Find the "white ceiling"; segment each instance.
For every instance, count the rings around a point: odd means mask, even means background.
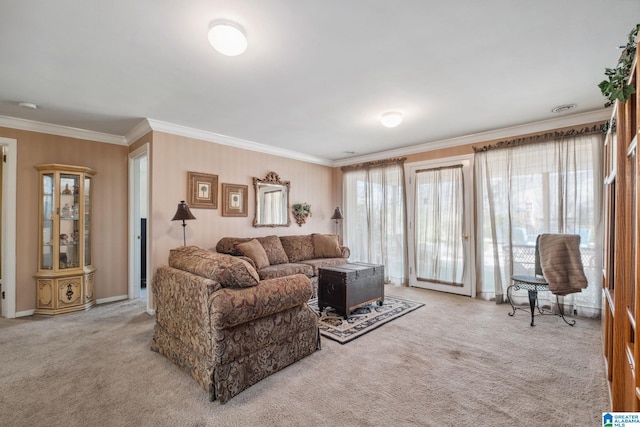
[[[578,108],[564,115],[601,111],[605,101],[596,85],[604,78],[604,67],[614,67],[632,26],[640,22],[640,0],[463,0],[448,2],[425,0],[380,1],[376,0],[91,0],[0,0],[0,115],[126,137],[145,118],[170,127],[174,125],[286,150],[327,161],[336,161],[556,118],[551,111],[557,105],[575,103]],[[250,48],[240,57],[225,57],[213,50],[206,39],[210,21],[221,18],[231,19],[245,27]],[[386,110],[401,110],[405,120],[398,128],[388,129],[379,125],[378,116]],[[22,101],[38,104],[36,111],[17,106]]]

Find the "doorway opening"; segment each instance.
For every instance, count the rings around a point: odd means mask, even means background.
[[[148,145],[147,143],[129,154],[129,167],[130,171],[129,178],[129,240],[130,244],[129,275],[129,299],[143,299],[147,301],[147,312],[151,312],[151,303],[147,285],[148,269],[147,255],[148,251],[148,242],[147,238],[149,225],[147,221],[148,215],[149,180],[148,163]]]
[[[0,161],[2,164],[1,168],[0,201],[1,222],[0,231],[1,236],[0,253],[0,317],[13,318],[17,317],[16,308],[16,235],[17,161],[17,140],[0,137],[0,146],[2,150]],[[32,313],[24,313],[20,315],[27,315]]]
[[[408,192],[407,203],[408,207],[409,283],[412,286],[475,297],[474,279],[473,208],[473,179],[471,171],[472,158],[461,156],[459,157],[407,165]]]

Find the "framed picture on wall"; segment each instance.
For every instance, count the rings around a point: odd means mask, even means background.
[[[222,183],[222,216],[241,217],[248,217],[247,209],[248,203],[247,199],[248,187],[247,185],[241,185]]]
[[[216,175],[192,172],[188,172],[188,204],[190,208],[194,208],[217,209],[217,196],[218,176]]]

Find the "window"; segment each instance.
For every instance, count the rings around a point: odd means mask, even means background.
[[[385,265],[385,283],[405,284],[406,278],[405,269],[406,249],[404,183],[404,175],[402,163],[395,163],[345,170],[343,181],[344,207],[344,241],[351,251],[350,260]]]
[[[477,267],[479,284],[478,296],[501,300],[513,274],[533,274],[533,251],[537,234],[556,233],[579,234],[581,238],[581,252],[585,273],[589,280],[589,287],[584,291],[569,298],[576,309],[583,309],[582,315],[598,315],[600,306],[601,258],[600,227],[602,211],[602,135],[590,134],[563,138],[559,140],[480,152],[476,157],[476,168],[478,224],[477,250],[482,261]]]

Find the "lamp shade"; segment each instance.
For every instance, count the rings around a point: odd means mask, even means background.
[[[333,215],[330,219],[336,220],[340,220],[344,219],[339,207],[336,207]]]
[[[178,205],[177,211],[172,219],[172,221],[179,220],[189,220],[196,219],[194,215],[191,212],[188,206],[185,202],[186,201],[181,201]]]

